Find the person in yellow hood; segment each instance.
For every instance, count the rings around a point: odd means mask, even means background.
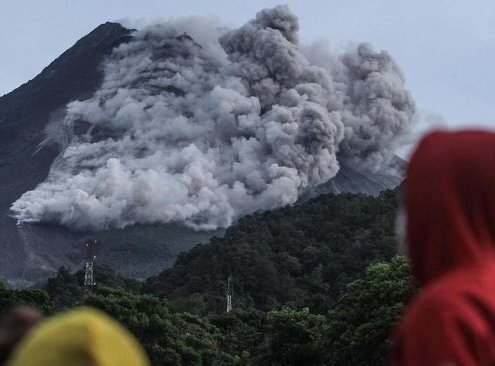
[[[7,363],[7,366],[118,366],[150,366],[144,351],[132,334],[114,320],[100,311],[89,308],[81,308],[54,317],[46,321],[34,329],[27,336],[18,346]]]

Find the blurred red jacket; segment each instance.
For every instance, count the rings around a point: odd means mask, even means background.
[[[407,308],[396,330],[390,364],[394,366],[454,366],[495,365],[495,134],[481,131],[459,131],[455,132],[435,132],[424,138],[411,159],[406,176],[405,203],[407,244],[413,275],[423,288]]]

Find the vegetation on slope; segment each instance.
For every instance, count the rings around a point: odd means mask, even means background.
[[[234,226],[228,229],[223,238],[213,238],[207,245],[199,245],[179,256],[174,266],[147,280],[145,286],[146,291],[176,303],[178,308],[204,314],[221,312],[224,307],[223,300],[229,275],[233,275],[235,306],[265,310],[288,306],[299,308],[306,307],[315,312],[324,313],[329,309],[345,284],[357,276],[363,274],[367,265],[392,258],[396,252],[394,225],[398,202],[398,190],[383,192],[379,197],[349,194],[321,196],[299,205],[268,212],[254,214],[243,218]]]
[[[173,267],[142,283],[122,277],[107,267],[95,267],[95,277],[99,285],[91,294],[85,294],[82,287],[84,277],[82,271],[72,274],[62,267],[56,277],[49,280],[43,289],[12,290],[0,285],[0,313],[4,313],[13,302],[23,302],[39,307],[48,315],[74,306],[89,305],[102,309],[117,319],[133,332],[146,349],[154,365],[385,365],[390,342],[389,335],[405,304],[414,290],[411,285],[408,262],[402,257],[395,257],[395,243],[393,228],[398,201],[398,190],[385,192],[377,198],[359,195],[322,196],[302,204],[271,212],[259,213],[241,219],[238,224],[229,229],[224,238],[216,238],[181,255]],[[228,275],[234,275],[234,311],[225,314],[225,289]]]
[[[285,308],[265,312],[254,309],[236,309],[232,312],[215,315],[208,318],[172,309],[167,301],[148,294],[139,294],[131,290],[100,287],[90,294],[82,296],[68,307],[90,305],[107,312],[130,329],[144,346],[154,365],[343,365],[385,365],[389,344],[389,335],[392,327],[413,290],[410,285],[408,263],[403,257],[396,257],[390,261],[377,263],[368,267],[365,276],[348,283],[330,311],[322,315],[311,312],[308,308]],[[14,301],[27,303],[43,310],[50,315],[56,307],[47,292],[35,289],[16,291],[0,286],[0,313],[4,313]]]

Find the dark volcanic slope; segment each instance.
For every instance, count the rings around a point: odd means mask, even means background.
[[[7,280],[14,285],[23,285],[47,276],[63,265],[73,268],[81,265],[84,259],[83,242],[86,237],[96,237],[102,244],[98,251],[98,262],[109,264],[127,275],[138,277],[148,276],[172,264],[178,252],[222,232],[198,233],[173,225],[153,225],[99,233],[74,233],[58,226],[46,225],[26,225],[16,226],[15,220],[9,216],[10,205],[22,194],[46,179],[52,162],[59,152],[58,145],[46,145],[39,149],[39,144],[45,139],[45,127],[55,114],[71,101],[90,97],[100,85],[103,79],[102,62],[114,47],[129,40],[131,31],[116,23],[105,23],[80,40],[46,68],[35,78],[12,92],[0,98],[0,252],[0,279]]]
[[[47,176],[51,163],[58,152],[56,146],[47,146],[35,153],[39,144],[44,138],[44,129],[48,122],[52,113],[72,100],[90,96],[101,82],[103,75],[99,66],[104,58],[114,47],[129,38],[130,31],[115,23],[105,23],[83,38],[42,71],[37,77],[8,94],[0,98],[0,247],[2,254],[0,258],[0,277],[9,278],[24,276],[31,252],[26,246],[22,230],[16,228],[14,220],[8,216],[10,205],[24,192],[33,188]]]
[[[41,133],[51,113],[58,108],[75,99],[79,99],[91,96],[101,82],[103,76],[102,71],[99,67],[105,56],[109,54],[114,47],[130,39],[130,31],[119,24],[113,23],[104,23],[79,41],[42,71],[37,77],[0,98],[0,126],[2,130],[0,137],[0,147],[3,151],[11,145],[19,143],[19,139],[30,143],[42,139]]]
[[[338,173],[334,178],[319,186],[308,194],[304,199],[309,198],[316,197],[323,194],[356,193],[363,193],[368,195],[377,196],[383,191],[389,189],[393,189],[402,183],[402,176],[407,166],[407,162],[396,155],[390,165],[390,171],[394,173],[384,171],[372,173],[360,171],[344,163],[340,163],[340,169]]]

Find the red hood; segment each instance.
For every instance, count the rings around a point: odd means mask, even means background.
[[[443,274],[462,267],[475,266],[489,259],[495,259],[495,134],[481,131],[461,131],[457,132],[434,132],[423,139],[410,161],[406,177],[405,201],[407,220],[407,237],[413,274],[424,286]]]

